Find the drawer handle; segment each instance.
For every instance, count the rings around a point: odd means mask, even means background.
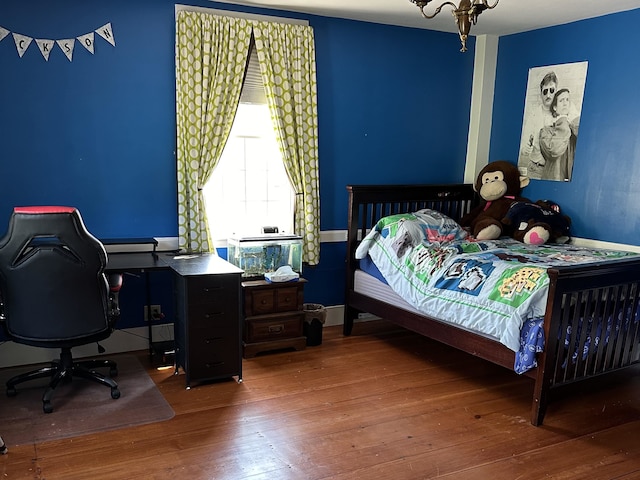
[[[208,293],[219,290],[222,288],[218,286],[216,287],[203,287],[203,289],[202,289],[204,293]]]
[[[213,318],[214,317],[218,317],[225,314],[223,313],[225,312],[216,312],[212,313],[205,313],[204,317],[207,319]]]
[[[212,337],[214,338],[209,338],[205,339],[205,344],[210,344],[214,342],[214,341],[218,341],[222,338],[220,337]]]
[[[205,364],[206,368],[211,368],[220,366],[224,364],[224,362],[220,361],[222,362],[208,363]]]
[[[282,333],[284,330],[284,325],[280,324],[282,325],[270,325],[268,328],[268,332],[271,333]]]

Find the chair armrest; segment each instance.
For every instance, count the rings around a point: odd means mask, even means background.
[[[123,282],[123,274],[119,273],[109,273],[107,276],[109,287],[109,314],[111,321],[112,325],[115,325],[116,320],[120,317],[119,301],[119,292],[122,286]]]

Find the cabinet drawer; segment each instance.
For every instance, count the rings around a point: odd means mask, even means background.
[[[266,289],[262,290],[256,290],[252,291],[247,294],[247,315],[255,315],[271,313],[275,311],[275,291],[271,289]]]
[[[267,284],[264,282],[255,286],[245,287],[245,316],[261,315],[280,312],[298,311],[302,311],[303,307],[303,282],[299,282],[283,284]]]
[[[209,379],[234,375],[239,371],[240,356],[238,351],[237,342],[231,341],[229,337],[225,335],[211,336],[203,335],[189,340],[189,374],[192,380],[198,380]]]
[[[247,318],[245,324],[245,343],[251,343],[262,342],[271,340],[300,337],[303,333],[302,322],[303,324],[304,313],[292,313],[290,314],[284,314],[267,318],[253,319]]]
[[[208,303],[206,304],[216,304],[220,302],[230,302],[237,301],[237,291],[238,285],[236,279],[232,277],[219,275],[193,277],[188,280],[188,305]]]
[[[189,324],[191,329],[196,328],[200,329],[203,328],[228,326],[237,327],[238,323],[239,311],[238,301],[234,302],[232,298],[227,298],[220,301],[208,304],[198,304],[189,306],[188,312],[189,318]]]
[[[299,289],[296,285],[295,287],[289,287],[281,288],[277,289],[276,294],[276,311],[281,312],[283,311],[300,310],[302,309],[302,305],[298,305],[298,293]]]

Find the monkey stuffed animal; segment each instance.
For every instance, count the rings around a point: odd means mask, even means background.
[[[506,161],[499,160],[489,163],[480,172],[474,185],[474,189],[482,199],[479,205],[461,219],[460,225],[467,229],[477,240],[491,240],[499,238],[505,230],[505,226],[502,222],[512,204],[517,201],[531,202],[527,199],[520,196],[521,190],[529,184],[529,177],[521,176],[516,166]]]

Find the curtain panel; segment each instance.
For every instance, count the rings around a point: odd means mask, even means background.
[[[303,260],[310,264],[317,264],[319,260],[319,243],[320,223],[318,162],[318,140],[315,50],[313,31],[311,27],[267,22],[255,22],[253,31],[269,107],[281,153],[290,182],[295,192],[295,211],[294,226],[295,232],[303,237]]]
[[[252,27],[246,20],[186,11],[180,11],[177,16],[176,35],[176,101],[177,123],[177,171],[178,195],[179,248],[187,252],[215,252],[211,240],[202,190],[218,162],[229,135],[239,102],[244,72],[247,64]]]
[[[218,161],[228,137],[239,101],[251,37],[253,33],[272,119],[288,177],[296,194],[294,231],[303,237],[303,261],[312,265],[319,263],[320,241],[320,217],[315,49],[312,27],[306,26],[247,20],[201,13],[180,11],[177,18],[176,37],[176,59],[178,144],[177,161],[178,171],[179,247],[188,252],[213,251],[201,190]]]

